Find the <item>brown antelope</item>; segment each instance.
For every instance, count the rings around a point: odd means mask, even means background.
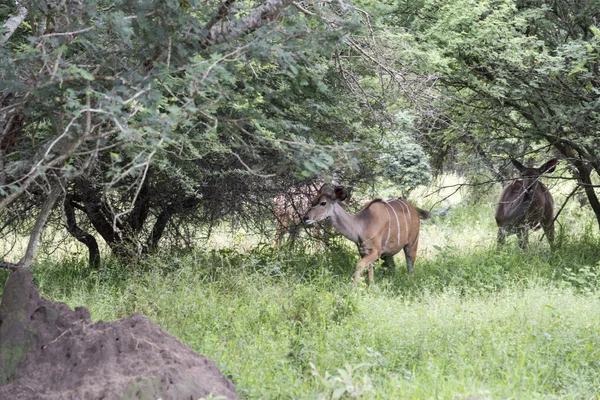
[[[357,244],[362,259],[357,263],[355,276],[353,282],[357,283],[364,269],[368,266],[368,279],[373,284],[374,276],[373,263],[381,257],[395,273],[395,265],[393,256],[403,249],[405,254],[409,276],[412,278],[414,272],[413,267],[417,251],[420,220],[428,218],[430,214],[426,211],[414,207],[405,200],[400,198],[391,200],[374,199],[369,202],[356,214],[350,214],[339,203],[347,198],[348,194],[346,189],[342,186],[332,187],[326,184],[321,187],[318,194],[304,217],[305,223],[311,224],[330,218],[333,226],[345,237]]]
[[[554,172],[558,159],[551,159],[538,168],[526,168],[518,161],[512,160],[513,165],[520,171],[520,177],[505,187],[501,194],[495,216],[498,227],[498,244],[503,245],[506,236],[513,233],[517,234],[520,248],[524,248],[528,240],[528,229],[536,230],[542,227],[551,246],[554,239],[554,228],[553,199],[547,187],[539,181],[542,174]]]

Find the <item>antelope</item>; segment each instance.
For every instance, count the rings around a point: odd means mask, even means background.
[[[393,258],[400,250],[404,250],[409,275],[412,279],[414,273],[413,266],[415,261],[418,244],[418,238],[420,226],[420,219],[425,219],[430,216],[429,212],[413,207],[405,199],[399,198],[388,200],[377,198],[370,201],[356,214],[350,214],[339,204],[349,196],[346,188],[342,186],[332,187],[326,184],[321,187],[317,196],[303,218],[305,223],[310,224],[330,218],[332,224],[343,236],[357,244],[361,259],[357,264],[353,283],[356,284],[365,268],[368,267],[368,276],[370,283],[374,283],[374,276],[373,263],[381,257],[395,273],[395,263]]]
[[[498,204],[495,218],[499,229],[497,234],[498,244],[503,245],[506,236],[517,233],[519,245],[522,249],[527,245],[529,229],[536,230],[542,227],[552,247],[554,239],[554,224],[553,199],[547,187],[539,181],[542,174],[554,172],[558,159],[551,159],[538,168],[526,168],[519,161],[511,160],[513,164],[520,172],[520,177],[505,187],[502,192]]]

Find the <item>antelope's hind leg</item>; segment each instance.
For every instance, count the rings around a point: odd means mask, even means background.
[[[414,277],[414,270],[413,266],[416,259],[416,255],[418,246],[418,236],[410,246],[409,244],[405,245],[403,249],[405,254],[408,272],[410,278],[413,279]]]
[[[394,274],[396,273],[396,267],[393,255],[388,255],[382,255],[382,258]]]

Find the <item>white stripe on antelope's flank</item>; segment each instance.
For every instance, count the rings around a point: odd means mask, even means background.
[[[401,234],[400,230],[399,219],[398,215],[394,207],[390,204],[390,206],[394,212],[397,224],[397,246],[400,245]],[[398,199],[393,199],[388,202],[390,203],[392,202],[397,200]]]
[[[410,219],[412,220],[412,217],[409,205],[404,202],[404,200],[400,199],[397,200],[402,204],[403,208],[405,207],[408,213]],[[406,214],[404,211],[405,225],[407,227],[407,231],[408,231],[409,223]],[[408,242],[407,244],[409,244]]]
[[[385,244],[383,248],[384,250],[389,242],[389,241],[391,230],[391,221],[390,214],[389,214],[387,201],[383,200],[384,207],[388,216],[388,233],[387,238]],[[392,209],[393,211],[393,206]]]

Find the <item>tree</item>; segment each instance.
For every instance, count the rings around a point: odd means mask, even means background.
[[[135,2],[121,0],[82,2],[74,0],[64,2],[19,0],[0,10],[6,27],[0,54],[0,167],[0,211],[11,226],[24,227],[29,217],[18,210],[50,210],[38,213],[39,227],[43,226],[55,203],[60,199],[64,224],[69,233],[88,247],[92,266],[99,264],[98,234],[118,257],[129,260],[155,248],[166,234],[177,240],[192,223],[212,224],[225,216],[267,215],[266,201],[285,186],[291,171],[296,180],[345,165],[356,165],[367,147],[395,125],[388,122],[390,92],[398,99],[402,91],[390,88],[404,73],[385,68],[385,64],[363,45],[364,13],[340,1],[326,5],[286,0],[244,1],[163,1]],[[15,30],[12,17],[22,20]],[[419,80],[406,75],[405,83]]]
[[[435,71],[440,77],[438,108],[440,120],[428,133],[433,148],[442,158],[457,152],[479,160],[497,177],[504,175],[501,169],[511,157],[540,159],[548,157],[539,153],[550,152],[558,154],[565,160],[574,178],[585,192],[600,226],[600,205],[593,181],[600,172],[600,164],[598,160],[599,136],[598,92],[600,80],[598,64],[599,32],[595,24],[600,11],[600,3],[587,1],[561,2],[540,0],[526,1],[503,0],[499,1],[452,0],[442,4],[434,1],[399,1],[392,3],[397,13],[392,13],[395,23],[409,28],[412,34],[413,51],[408,55],[429,72]]]

